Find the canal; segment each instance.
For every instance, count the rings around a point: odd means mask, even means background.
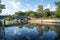
[[[60,40],[60,26],[58,25],[52,26],[54,25],[46,25],[34,24],[23,24],[15,26],[4,27],[5,35],[5,40]],[[3,28],[2,29],[3,31]],[[1,33],[1,35],[2,35],[2,34]]]

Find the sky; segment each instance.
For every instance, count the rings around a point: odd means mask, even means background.
[[[0,0],[2,1],[1,4],[5,5],[5,8],[7,9],[3,9],[1,14],[0,15],[10,15],[8,14],[12,15],[16,12],[20,11],[24,11],[22,12],[27,11],[32,11],[30,10],[35,11],[36,11],[38,7],[38,5],[43,5],[44,9],[48,8],[52,11],[54,11],[56,8],[55,2],[58,1],[60,1],[60,0]]]

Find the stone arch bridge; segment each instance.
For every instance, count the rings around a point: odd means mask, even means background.
[[[5,25],[5,21],[4,18],[9,18],[7,17],[12,18],[14,18],[18,20],[20,20],[21,23],[25,22],[26,24],[29,19],[30,21],[30,17],[26,16],[4,16],[0,15],[0,20],[3,20],[3,25]]]

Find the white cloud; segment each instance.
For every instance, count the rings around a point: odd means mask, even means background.
[[[55,11],[56,9],[56,7],[53,8],[52,7],[50,11]]]
[[[53,9],[49,3],[45,8],[44,6],[44,9],[49,8],[51,12],[52,11],[55,11],[56,9],[54,6]]]
[[[14,14],[15,12],[20,11],[20,10],[25,11],[25,10],[22,10],[22,7],[21,7],[21,2],[19,1],[18,3],[17,1],[14,0],[6,0],[6,1],[4,0],[5,2],[2,2],[5,6],[6,9],[3,9],[2,12],[0,15],[9,15],[10,13],[11,15]],[[6,3],[5,3],[6,2]],[[10,7],[9,7],[10,6]]]
[[[25,12],[26,10],[21,9],[23,10],[20,11]]]
[[[34,12],[38,11],[37,10],[37,8],[33,9]]]
[[[36,12],[38,8],[38,5],[34,5],[33,11]]]
[[[17,9],[20,5],[22,3],[18,2],[12,1],[10,3],[13,7],[13,8]]]
[[[49,3],[45,8],[44,6],[44,9],[49,8],[50,10],[51,7]]]
[[[15,14],[10,11],[12,10],[7,9],[3,9],[1,14],[0,15],[7,15],[12,14],[10,15]]]

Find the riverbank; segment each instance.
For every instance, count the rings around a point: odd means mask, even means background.
[[[41,24],[53,25],[59,25],[60,23],[60,19],[58,18],[31,18],[33,19],[27,21],[30,23]]]

